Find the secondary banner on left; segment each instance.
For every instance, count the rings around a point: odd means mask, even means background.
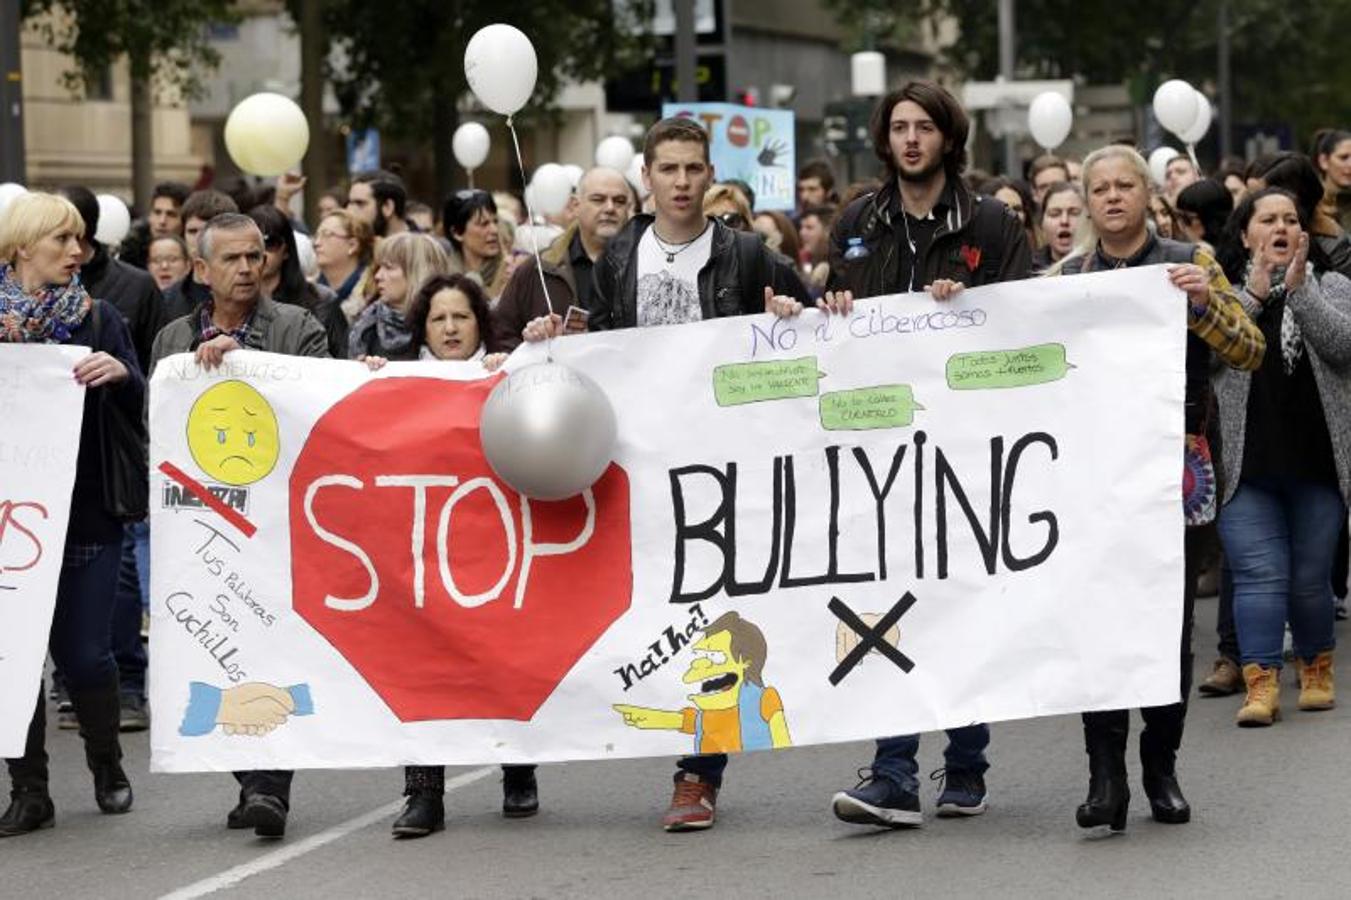
[[[76,361],[89,353],[87,347],[0,344],[0,489],[0,756],[22,756],[27,729],[39,690],[61,567],[81,431],[84,391],[71,374]]]

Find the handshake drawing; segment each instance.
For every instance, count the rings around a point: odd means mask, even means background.
[[[258,681],[221,689],[201,682],[191,682],[189,701],[179,732],[184,736],[201,736],[211,733],[218,725],[226,735],[264,736],[287,721],[291,716],[312,715],[314,708],[308,684],[280,687]]]

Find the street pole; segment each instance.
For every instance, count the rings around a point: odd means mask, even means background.
[[[1218,16],[1218,65],[1220,112],[1219,121],[1219,138],[1221,159],[1231,156],[1233,151],[1232,110],[1232,77],[1230,53],[1229,0],[1220,0]]]
[[[21,61],[19,4],[10,0],[0,0],[0,79],[0,103],[4,104],[0,116],[0,181],[26,184],[26,170],[23,115],[23,86]]]
[[[697,53],[695,31],[695,0],[674,0],[674,10],[675,14],[676,98],[679,103],[691,103],[698,101],[697,71]]]
[[[1015,0],[998,0],[999,61],[1000,75],[1005,82],[1012,82],[1015,76],[1016,56],[1016,37]],[[1016,136],[1007,132],[1004,137],[1004,162],[1005,174],[1011,178],[1021,178],[1021,169]]]

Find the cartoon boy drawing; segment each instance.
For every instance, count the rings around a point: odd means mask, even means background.
[[[695,736],[695,753],[714,753],[789,747],[791,742],[780,696],[773,687],[764,687],[762,674],[767,655],[767,641],[758,627],[730,611],[713,622],[692,649],[696,655],[681,680],[688,685],[699,685],[699,692],[688,696],[694,706],[672,711],[621,704],[613,705],[626,724],[639,729],[680,731]]]

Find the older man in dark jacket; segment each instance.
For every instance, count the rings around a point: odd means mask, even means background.
[[[576,222],[540,254],[542,267],[531,258],[516,270],[494,309],[493,324],[497,349],[509,352],[521,343],[523,329],[532,319],[552,313],[565,314],[573,305],[589,311],[593,294],[594,267],[610,240],[617,234],[633,213],[633,193],[622,174],[608,167],[596,167],[584,174],[570,203],[576,209]],[[583,321],[579,330],[586,330]]]
[[[262,233],[250,217],[236,213],[226,213],[209,220],[200,237],[200,254],[194,262],[195,279],[210,290],[210,297],[201,307],[168,324],[156,338],[151,355],[151,369],[163,359],[177,353],[194,352],[197,362],[209,368],[219,367],[226,353],[243,348],[291,355],[328,358],[326,330],[310,312],[297,306],[273,303],[261,293],[264,244]],[[234,773],[241,786],[239,803],[227,816],[228,828],[253,828],[260,837],[281,837],[284,833],[293,771],[250,771]]]

